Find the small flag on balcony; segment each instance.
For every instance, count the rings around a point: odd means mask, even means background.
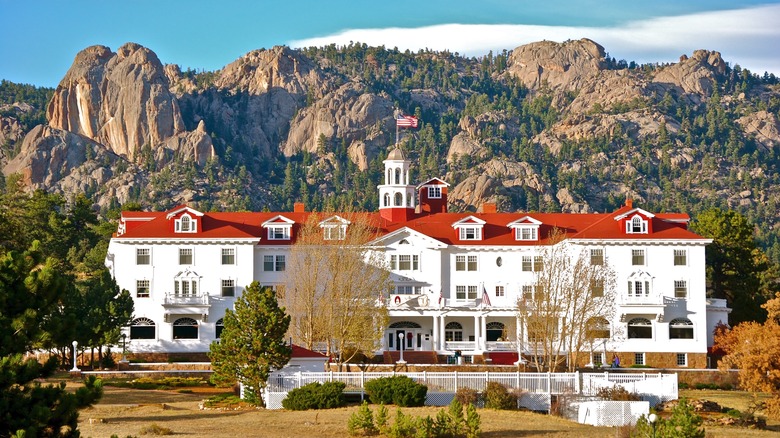
[[[406,128],[418,128],[418,118],[413,116],[398,115],[396,119],[396,123],[397,127]]]
[[[443,300],[443,295],[441,289],[440,291],[438,300],[438,304],[441,305]]]
[[[484,285],[483,284],[483,289],[482,302],[483,306],[492,306],[489,296],[486,290]]]

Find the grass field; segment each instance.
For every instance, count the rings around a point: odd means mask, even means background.
[[[312,437],[323,438],[347,436],[346,426],[347,420],[356,407],[329,410],[296,412],[255,409],[233,411],[215,410],[200,410],[199,403],[204,399],[222,390],[205,387],[188,388],[184,391],[170,390],[142,390],[112,387],[105,387],[105,395],[99,404],[81,412],[79,428],[83,437],[106,438],[116,435],[121,438],[129,436],[140,436],[143,429],[155,425],[169,429],[173,435],[196,437],[292,437],[299,438]],[[586,426],[548,415],[511,411],[496,411],[483,409],[479,411],[482,421],[483,437],[493,438],[506,437],[617,437],[621,435],[617,429]],[[688,390],[681,392],[681,396],[713,400],[724,406],[744,410],[749,402],[749,394],[735,391],[704,391]],[[708,437],[716,438],[723,437],[757,438],[778,436],[780,424],[769,423],[774,430],[764,431],[739,428],[706,427]],[[403,408],[405,414],[435,416],[439,408]]]

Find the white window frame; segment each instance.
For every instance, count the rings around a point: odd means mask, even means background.
[[[470,272],[477,272],[479,269],[478,257],[475,255],[468,255],[466,259],[466,270]]]
[[[505,295],[505,287],[502,285],[496,285],[495,288],[495,296],[498,297],[504,297]]]
[[[538,226],[536,225],[517,226],[515,229],[515,239],[518,241],[538,241]]]
[[[151,295],[150,280],[146,279],[142,279],[140,280],[136,280],[136,298],[150,298]],[[147,291],[143,295],[140,291],[144,289]]]
[[[175,233],[197,233],[197,226],[198,220],[191,217],[188,213],[184,213],[181,217],[175,220]]]
[[[220,293],[222,297],[235,297],[235,279],[222,279],[220,287]],[[229,289],[230,290],[230,294],[226,294],[225,291]]]
[[[136,248],[136,265],[151,265],[151,248],[146,247],[144,248]],[[145,258],[145,263],[144,261]]]
[[[688,299],[688,285],[686,280],[674,280],[674,297],[679,298]]]
[[[455,258],[455,270],[459,272],[465,272],[466,270],[466,256],[464,255],[456,255]]]
[[[428,187],[428,198],[431,199],[441,199],[442,197],[442,192],[441,187],[435,186],[431,187]]]
[[[291,226],[287,225],[270,225],[267,227],[268,231],[268,240],[290,240],[290,234]]]
[[[687,266],[687,249],[673,249],[673,266]]]
[[[687,353],[677,353],[676,358],[676,365],[679,367],[687,367],[688,365],[687,357]]]
[[[526,272],[532,272],[533,270],[533,260],[532,256],[528,255],[525,255],[521,257],[521,271]]]
[[[604,254],[604,248],[590,248],[590,266],[603,266],[605,261]]]
[[[626,234],[648,234],[648,220],[644,219],[639,215],[635,215],[626,221]]]
[[[193,248],[189,247],[190,248],[179,248],[178,251],[178,259],[179,265],[190,265],[188,266],[194,265],[194,252]],[[189,263],[183,263],[183,257],[187,257],[187,254],[189,257]]]
[[[324,240],[345,240],[346,236],[346,232],[347,224],[330,224],[328,225],[323,225],[323,236]]]
[[[640,353],[634,353],[634,361],[636,365],[646,365],[646,353],[642,352]]]
[[[482,226],[473,225],[469,226],[463,226],[459,227],[459,240],[467,241],[476,240],[482,240]]]
[[[279,255],[267,254],[263,256],[263,272],[282,272],[286,270],[286,255]],[[267,269],[270,265],[271,269]]]
[[[221,248],[221,265],[236,265],[236,253],[235,248]],[[226,262],[226,257],[228,257],[228,262]],[[229,259],[232,258],[232,261]]]
[[[632,266],[646,266],[647,264],[646,249],[639,249],[635,248],[631,250],[631,260]],[[640,263],[637,263],[637,257],[641,257]]]

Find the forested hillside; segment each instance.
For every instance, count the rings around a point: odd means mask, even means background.
[[[456,53],[425,51],[414,53],[357,44],[297,50],[282,47],[252,51],[217,72],[183,71],[176,65],[163,66],[151,50],[130,43],[113,52],[99,45],[79,52],[70,71],[54,92],[2,82],[3,128],[17,120],[27,137],[4,137],[4,174],[21,173],[23,185],[73,195],[83,191],[105,210],[130,202],[161,210],[185,201],[201,209],[291,209],[294,201],[303,201],[308,209],[376,209],[381,162],[395,141],[395,112],[420,116],[421,128],[402,132],[401,145],[415,165],[413,182],[439,176],[451,184],[451,210],[477,210],[484,201],[495,201],[503,211],[608,211],[630,198],[650,211],[683,211],[694,215],[711,207],[737,210],[756,224],[758,239],[774,260],[780,260],[778,236],[780,90],[775,75],[754,73],[729,64],[716,52],[700,51],[682,56],[679,63],[641,65],[611,58],[601,46],[587,39],[562,43],[541,42],[478,58],[466,58]],[[33,108],[23,120],[10,104],[21,101]],[[77,83],[93,87],[90,95],[74,98]]]

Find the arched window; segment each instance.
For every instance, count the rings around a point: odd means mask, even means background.
[[[392,169],[387,169],[386,185],[387,183],[388,185],[392,183]]]
[[[185,215],[183,216],[182,216],[180,221],[181,225],[180,225],[182,233],[183,232],[189,232],[190,230],[190,217],[186,215]]]
[[[216,327],[216,337],[217,339],[221,338],[221,334],[224,328],[223,318],[219,318],[221,319],[217,320],[215,325]]]
[[[634,318],[628,322],[628,339],[652,339],[652,324],[648,319],[644,318]]]
[[[180,318],[173,322],[173,339],[198,339],[198,323],[194,319],[190,318]]]
[[[591,340],[596,339],[606,339],[610,337],[610,327],[609,323],[606,318],[600,317],[593,317],[588,320],[586,326],[586,335],[587,339]]]
[[[401,193],[400,192],[396,192],[398,193],[395,193],[395,200],[394,205],[397,206],[403,206],[403,197]]]
[[[648,232],[647,227],[647,221],[640,216],[636,215],[630,221],[626,222],[626,232],[630,234],[645,234]]]
[[[693,339],[694,335],[693,324],[689,319],[685,318],[678,318],[672,320],[669,325],[669,339]]]
[[[401,184],[401,170],[398,168],[396,168],[395,171],[395,184]]]
[[[386,193],[384,195],[384,206],[390,206],[391,202],[390,201],[390,194]]]
[[[414,197],[413,192],[407,192],[407,207],[412,207],[413,195]]]
[[[130,339],[156,339],[156,328],[155,324],[151,319],[142,317],[143,318],[138,318],[132,321],[130,329]]]
[[[451,322],[445,325],[445,341],[452,341],[459,342],[463,341],[463,335],[462,331],[463,329],[461,324],[457,322]]]
[[[186,270],[178,273],[174,279],[174,295],[178,297],[191,297],[198,296],[199,282],[200,277],[196,272],[186,269]]]
[[[393,323],[388,327],[392,329],[395,328],[416,328],[418,329],[422,327],[417,323],[408,321],[401,321]]]
[[[498,341],[499,339],[506,340],[505,325],[500,322],[491,322],[486,324],[486,340],[490,342]]]

